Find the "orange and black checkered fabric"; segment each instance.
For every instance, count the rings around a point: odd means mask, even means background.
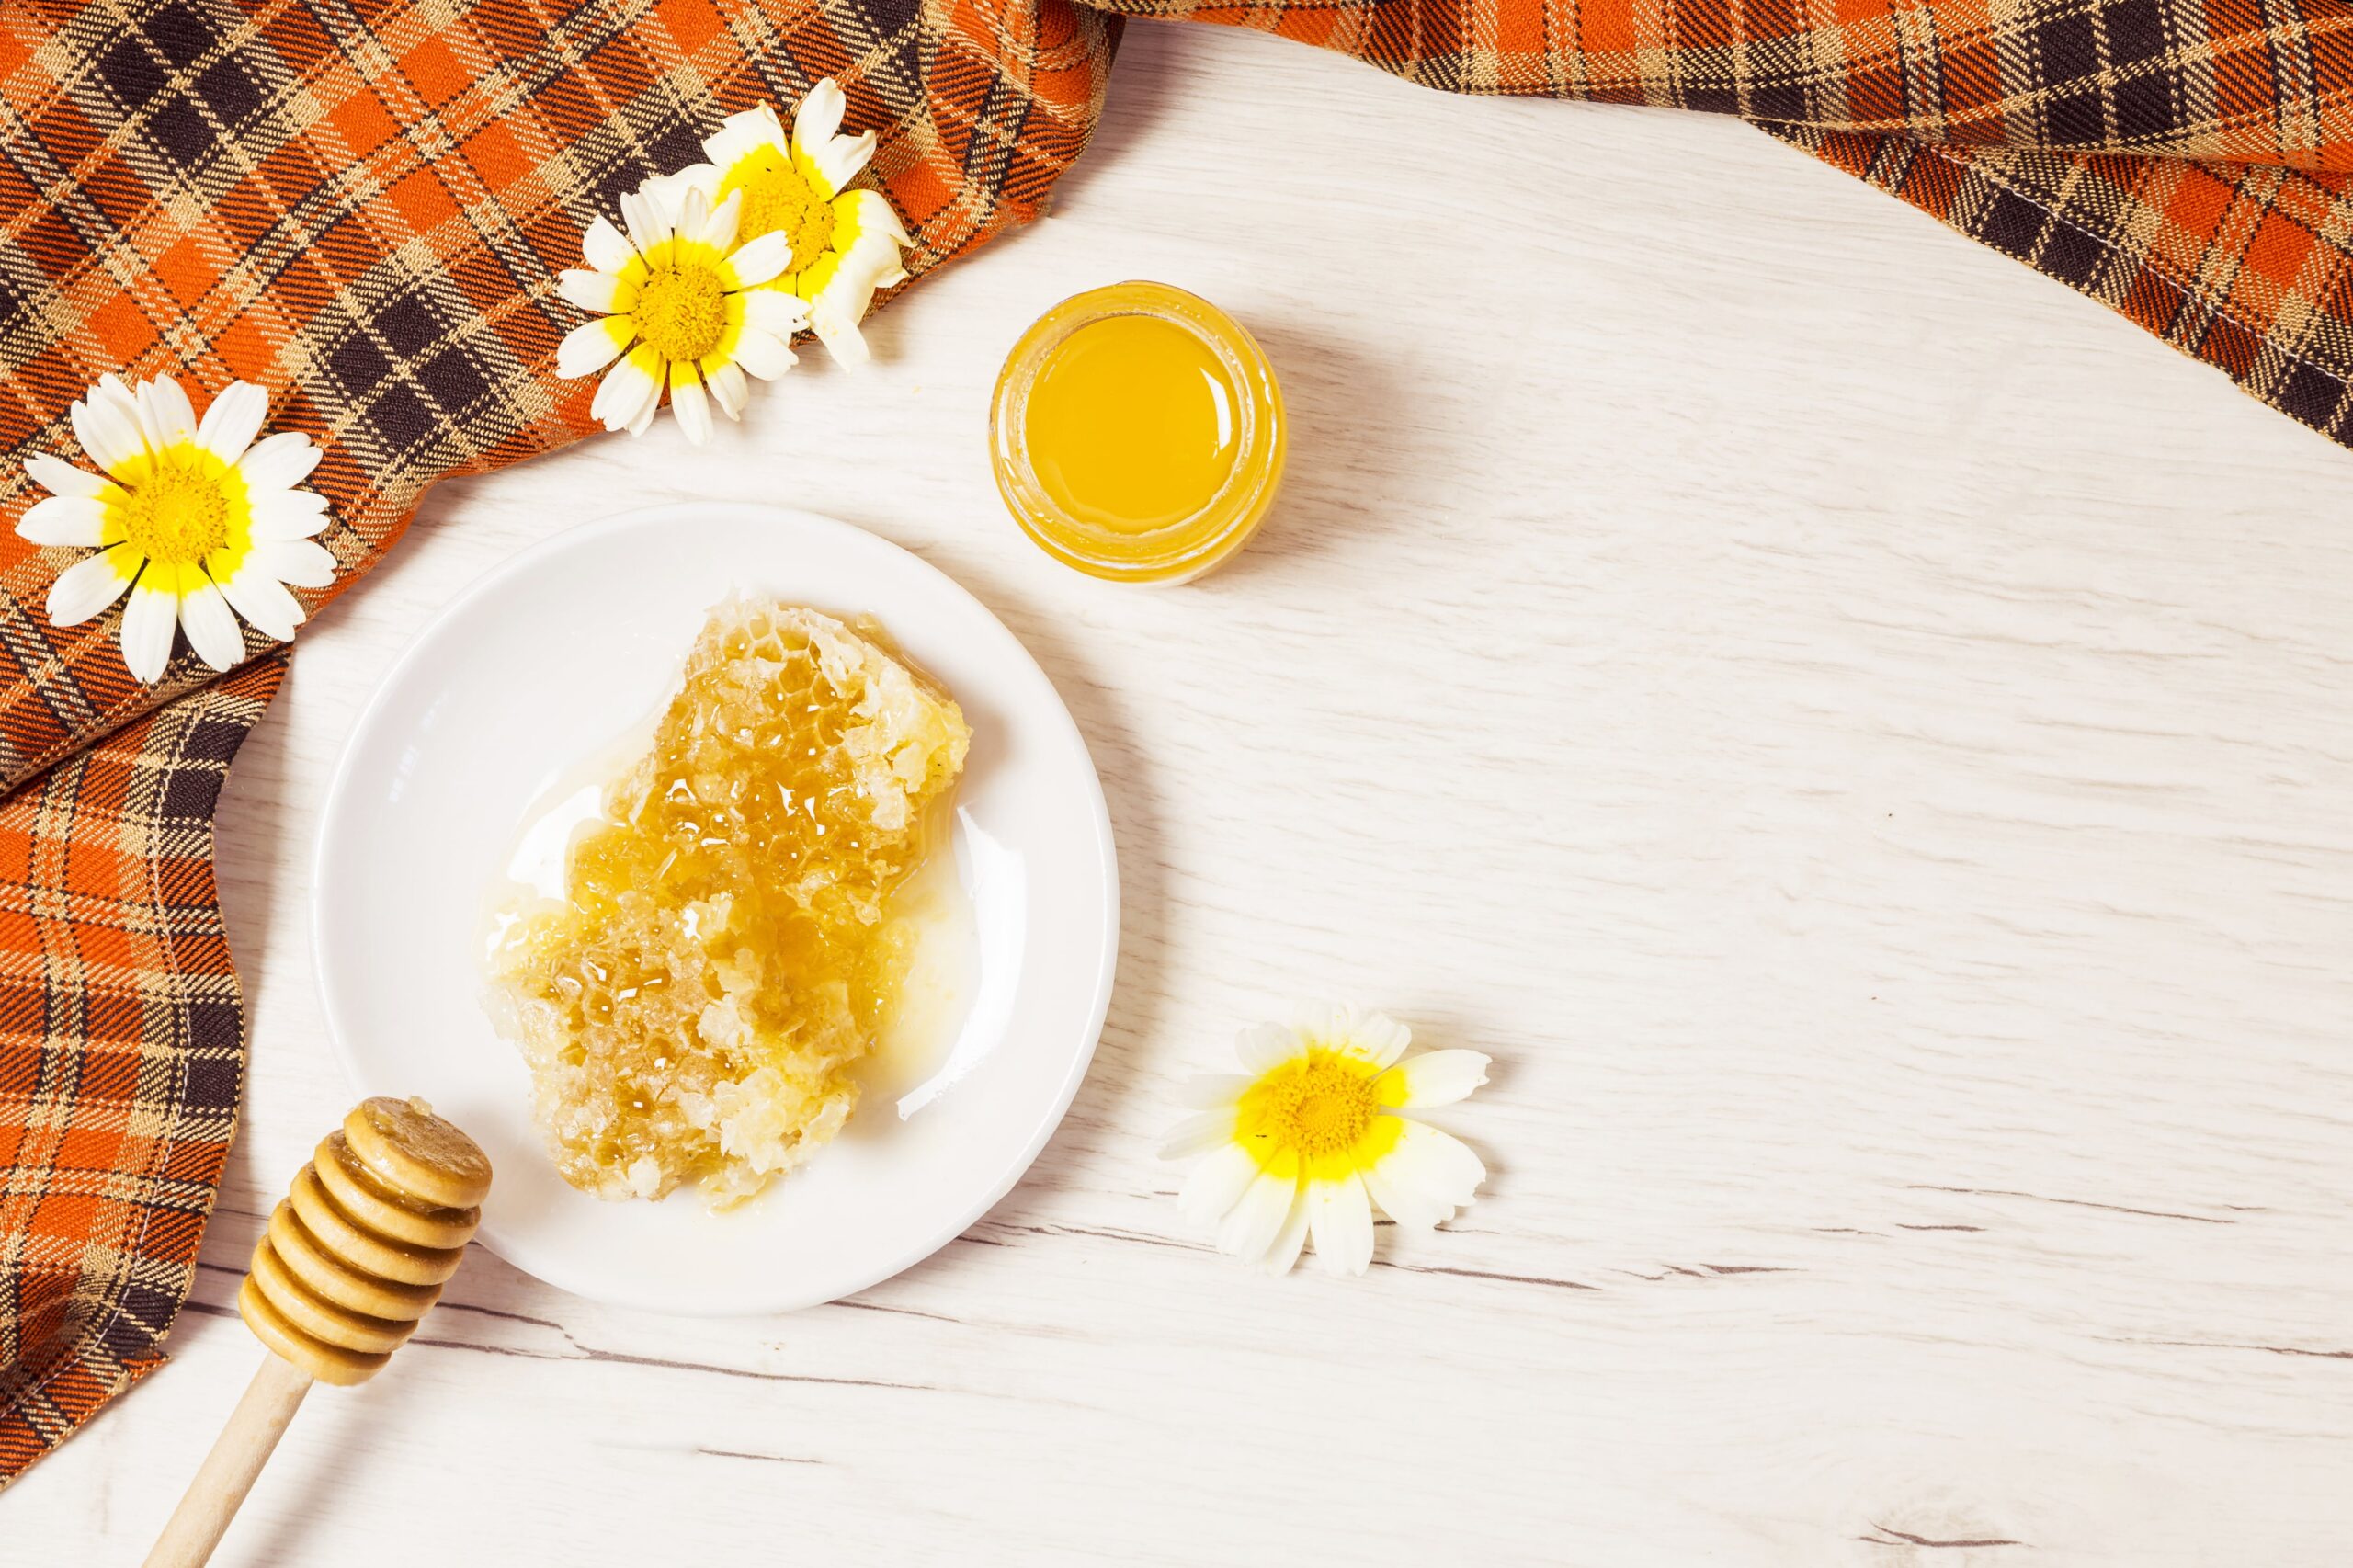
[[[1243,5],[1188,0],[615,0],[582,6],[532,0],[10,0],[0,7],[0,524],[35,498],[17,460],[36,452],[76,459],[65,409],[101,372],[174,373],[204,399],[235,378],[269,388],[273,426],[310,432],[325,455],[312,483],[332,501],[338,593],[391,547],[435,479],[498,466],[587,435],[590,385],[553,377],[554,346],[577,318],[553,294],[588,222],[649,174],[687,164],[721,116],[836,76],[849,92],[848,125],[881,132],[873,173],[912,225],[917,275],[1035,213],[1087,141],[1130,15],[1249,26],[1342,51],[1440,89],[1651,104],[1740,116],[2099,300],[2335,439],[2353,444],[2346,390],[2353,372],[2353,10],[2342,0],[1289,0]],[[182,1300],[235,1114],[243,1065],[242,1016],[211,889],[210,811],[230,757],[275,690],[284,660],[256,637],[239,671],[217,679],[183,649],[157,688],[132,682],[117,650],[119,611],[61,631],[40,609],[49,583],[72,555],[0,536],[0,1482],[4,1483],[147,1369]]]
[[[58,764],[0,801],[0,1475],[14,1475],[109,1396],[161,1362],[160,1341],[191,1287],[197,1253],[237,1118],[243,1063],[242,1009],[212,877],[212,812],[232,759],[280,683],[287,659],[280,653],[259,659]]]

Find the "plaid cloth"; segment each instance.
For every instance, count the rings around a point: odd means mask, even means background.
[[[199,1244],[235,1124],[243,1065],[243,1012],[212,879],[212,812],[231,760],[279,685],[284,654],[256,660],[217,683],[118,731],[0,801],[0,1467],[17,1471],[110,1394],[162,1362],[159,1343],[191,1287]]]
[[[2104,301],[2290,414],[2350,445],[2353,19],[2331,0],[1277,0],[1241,6],[1187,0],[646,0],[579,6],[371,0],[11,0],[0,9],[0,522],[34,499],[17,460],[37,451],[79,460],[64,411],[102,371],[173,372],[204,396],[242,377],[271,390],[273,426],[309,431],[325,451],[313,483],[334,502],[335,595],[392,545],[433,480],[499,466],[588,434],[590,384],[554,379],[554,345],[576,317],[552,291],[587,222],[648,175],[686,164],[722,115],[839,77],[854,127],[881,131],[872,172],[912,225],[917,275],[1037,212],[1094,126],[1126,16],[1191,18],[1281,32],[1449,91],[1584,97],[1736,114]],[[219,679],[183,652],[157,688],[133,683],[117,653],[118,613],[59,631],[40,607],[71,553],[0,540],[0,1483],[147,1369],[185,1294],[241,1089],[243,1021],[211,888],[210,812],[230,757],[277,687],[284,662],[256,636],[246,665]]]

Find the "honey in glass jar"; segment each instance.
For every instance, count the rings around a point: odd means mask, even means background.
[[[1157,282],[1125,282],[1074,296],[1045,314],[1016,343],[996,385],[992,415],[992,457],[999,490],[1021,527],[1049,555],[1106,581],[1180,583],[1217,566],[1243,545],[1262,519],[1281,476],[1285,446],[1282,400],[1273,368],[1251,336],[1222,311],[1188,292]]]

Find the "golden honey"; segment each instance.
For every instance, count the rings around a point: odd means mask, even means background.
[[[1000,492],[1019,524],[1049,554],[1081,571],[1107,580],[1163,583],[1187,580],[1218,565],[1244,544],[1261,520],[1279,482],[1285,446],[1281,397],[1271,366],[1248,333],[1207,301],[1165,284],[1131,281],[1075,296],[1041,317],[1015,346],[997,384],[992,420],[993,464]]]
[[[520,900],[502,912],[488,958],[495,1011],[533,1069],[535,1118],[563,1176],[574,1186],[606,1198],[656,1198],[693,1181],[718,1205],[745,1199],[821,1148],[847,1121],[860,1091],[853,1068],[874,1049],[914,949],[915,936],[895,907],[897,895],[943,836],[944,811],[963,765],[970,732],[951,698],[877,640],[818,612],[768,601],[736,600],[715,610],[688,655],[679,689],[659,720],[650,747],[604,791],[601,812],[569,846],[560,899]]]

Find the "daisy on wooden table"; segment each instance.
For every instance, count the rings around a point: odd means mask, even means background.
[[[251,382],[233,382],[210,403],[199,422],[188,395],[168,374],[129,386],[110,373],[68,409],[74,434],[104,475],[89,473],[52,456],[27,458],[27,473],[52,494],[27,510],[16,531],[37,545],[99,550],[59,574],[46,601],[52,623],[64,628],[87,621],[130,593],[119,632],[126,666],[143,683],[160,679],[170,659],[176,629],[184,628],[197,654],[215,670],[228,670],[245,652],[238,616],[275,641],[291,640],[305,613],[287,586],[324,587],[334,579],[334,557],[312,539],[329,522],[326,498],[299,488],[322,456],[301,432],[282,432],[256,441],[267,411],[267,392]]]
[[[1193,1079],[1186,1097],[1200,1109],[1171,1132],[1162,1157],[1197,1160],[1179,1198],[1184,1211],[1199,1225],[1218,1225],[1218,1247],[1278,1275],[1290,1269],[1312,1233],[1318,1259],[1328,1271],[1364,1274],[1373,1245],[1372,1203],[1402,1226],[1428,1229],[1471,1202],[1486,1172],[1475,1154],[1454,1136],[1398,1113],[1455,1103],[1483,1083],[1489,1057],[1468,1050],[1442,1050],[1403,1058],[1411,1038],[1405,1026],[1380,1013],[1332,1006],[1307,1014],[1294,1026],[1267,1024],[1242,1031],[1237,1050],[1248,1075],[1211,1075]]]

